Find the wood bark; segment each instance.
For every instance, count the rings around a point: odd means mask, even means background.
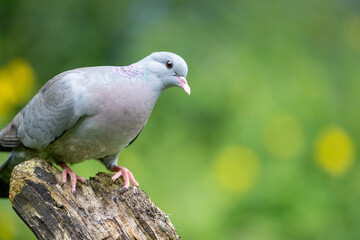
[[[110,180],[112,175],[107,173],[99,173],[88,181],[87,185],[78,182],[76,194],[72,194],[70,183],[61,185],[61,172],[48,162],[38,159],[34,159],[20,164],[13,169],[10,185],[10,200],[15,211],[39,239],[108,239],[179,239],[177,232],[166,213],[162,212],[150,199],[144,191],[136,188],[131,188],[125,191],[120,191],[123,184],[122,179],[112,184]]]

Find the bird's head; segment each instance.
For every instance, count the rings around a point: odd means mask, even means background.
[[[146,62],[148,72],[149,71],[160,81],[163,88],[164,89],[171,87],[179,87],[183,89],[187,93],[190,95],[190,88],[187,82],[186,77],[188,69],[186,62],[179,56],[173,53],[167,52],[155,52],[142,60]]]

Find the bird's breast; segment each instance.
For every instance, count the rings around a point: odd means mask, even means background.
[[[159,93],[150,88],[147,84],[133,83],[130,81],[119,81],[119,83],[111,84],[100,83],[91,85],[83,98],[86,99],[80,109],[86,109],[89,114],[85,114],[76,124],[48,147],[47,151],[51,153],[57,161],[61,161],[69,163],[76,163],[90,158],[96,159],[119,153],[123,149],[133,140],[145,125],[157,100]]]
[[[149,88],[145,85],[139,85],[139,84],[127,82],[110,87],[97,90],[102,92],[94,92],[96,102],[91,103],[98,107],[96,107],[96,114],[89,116],[83,121],[81,129],[85,129],[81,133],[87,136],[81,136],[96,139],[101,142],[107,152],[119,151],[125,147],[142,129],[148,120],[158,96]]]

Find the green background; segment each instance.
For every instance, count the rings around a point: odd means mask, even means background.
[[[360,239],[360,171],[356,152],[359,147],[360,127],[359,95],[360,91],[360,2],[355,0],[255,1],[198,1],[161,0],[153,1],[69,1],[21,1],[0,0],[0,127],[4,127],[44,83],[60,72],[79,67],[101,65],[128,65],[141,59],[154,51],[171,51],[183,57],[189,66],[188,80],[192,93],[189,97],[181,89],[169,89],[160,97],[147,125],[135,143],[120,155],[119,164],[128,168],[133,172],[141,187],[162,210],[167,212],[183,239],[302,239]],[[0,199],[0,239],[36,239],[14,213],[8,199]],[[74,166],[74,171],[87,178],[107,169],[98,162],[90,160]],[[0,162],[4,161],[8,153],[0,153]]]

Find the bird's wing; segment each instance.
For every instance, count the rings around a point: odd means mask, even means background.
[[[9,147],[15,147],[21,145],[31,148],[39,149],[43,149],[60,136],[67,130],[73,126],[84,114],[79,106],[79,102],[81,102],[81,90],[81,86],[84,82],[84,76],[82,70],[71,70],[58,75],[46,83],[33,98],[18,114],[9,125],[0,132],[0,145],[4,148]],[[80,86],[80,90],[75,88]]]
[[[0,151],[11,151],[12,149],[13,148],[21,145],[21,143],[17,136],[17,130],[15,126],[11,124],[8,124],[4,129],[0,131]]]
[[[130,141],[126,147],[128,147],[137,139],[144,127],[143,127],[135,137],[135,138]]]

